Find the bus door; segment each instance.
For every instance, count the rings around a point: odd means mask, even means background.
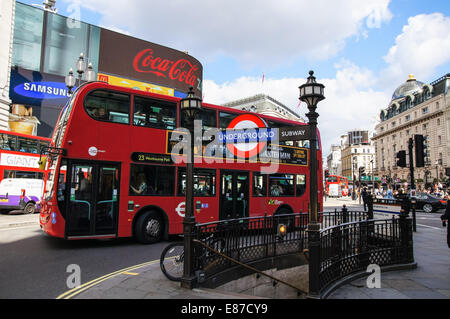
[[[119,164],[104,163],[100,162],[78,163],[73,162],[68,165],[68,172],[70,172],[68,210],[66,229],[67,236],[92,236],[113,235],[117,235],[117,225],[119,206],[119,201],[118,197],[119,191],[120,173]]]
[[[244,217],[248,217],[249,205],[249,172],[231,171],[221,171],[221,190],[220,195],[219,220],[232,219]]]

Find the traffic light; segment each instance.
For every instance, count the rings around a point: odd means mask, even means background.
[[[404,150],[400,150],[402,151],[397,152],[396,157],[396,163],[398,167],[406,167],[406,151]]]
[[[424,167],[425,165],[425,156],[424,139],[423,135],[414,135],[414,139],[415,157],[415,161],[416,167]]]
[[[329,175],[329,171],[327,168],[325,171],[325,179],[327,179]]]
[[[365,174],[365,167],[360,167],[359,170],[359,176],[364,176]]]

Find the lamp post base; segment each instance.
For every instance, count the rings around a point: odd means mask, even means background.
[[[181,278],[181,282],[180,286],[183,288],[191,290],[195,288],[196,288],[197,284],[197,280],[196,276],[191,276],[191,277],[184,278],[186,277]]]

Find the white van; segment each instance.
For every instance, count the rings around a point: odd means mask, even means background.
[[[15,210],[20,209],[27,214],[31,214],[40,209],[40,203],[42,198],[44,185],[44,181],[40,179],[20,178],[5,178],[0,183],[0,210]]]

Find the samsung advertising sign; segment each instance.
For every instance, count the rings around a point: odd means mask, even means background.
[[[60,76],[37,72],[19,68],[12,68],[11,73],[10,96],[13,103],[26,104],[37,106],[52,106],[60,108],[68,101],[69,97],[64,77]]]
[[[11,69],[10,94],[10,98],[12,102],[8,123],[10,130],[26,134],[36,135],[50,138],[60,112],[69,99],[68,90],[65,84],[65,80],[63,76],[48,74],[15,67]],[[22,127],[25,122],[32,126],[29,131],[17,131],[18,127]]]
[[[25,82],[14,87],[14,92],[22,96],[37,99],[56,99],[67,98],[69,97],[68,90],[64,83],[56,82]]]

